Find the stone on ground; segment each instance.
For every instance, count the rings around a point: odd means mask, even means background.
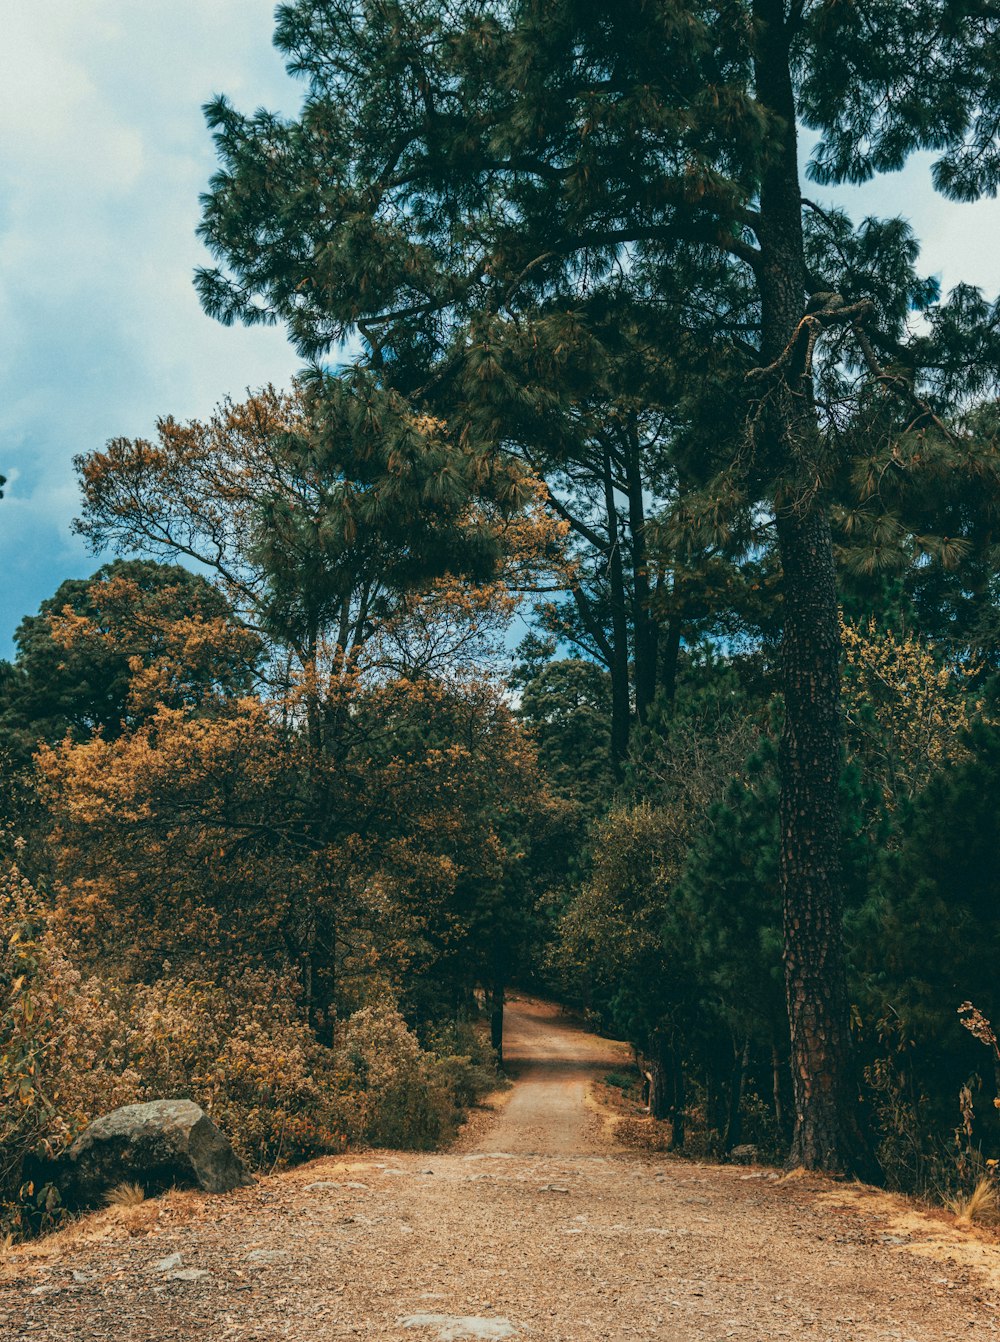
[[[457,1316],[438,1314],[416,1314],[400,1319],[400,1325],[405,1328],[426,1328],[435,1330],[438,1342],[460,1342],[464,1339],[484,1339],[491,1342],[513,1337],[517,1331],[507,1318],[493,1318],[473,1316]]]
[[[96,1205],[109,1190],[125,1182],[137,1182],[148,1195],[173,1186],[196,1187],[211,1193],[222,1193],[253,1184],[226,1138],[199,1106],[188,1100],[160,1100],[123,1107],[96,1120],[80,1135],[56,1165],[55,1181],[66,1205],[81,1207]]]

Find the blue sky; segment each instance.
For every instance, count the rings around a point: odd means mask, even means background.
[[[300,95],[271,46],[273,0],[0,0],[0,449],[0,472],[9,476],[0,515],[0,656],[9,655],[12,630],[66,577],[87,575],[100,563],[69,530],[78,502],[71,458],[117,436],[150,435],[159,413],[183,419],[207,415],[221,397],[272,381],[285,385],[299,364],[280,330],[223,328],[202,313],[192,286],[192,272],[206,257],[194,234],[199,215],[198,199],[215,165],[200,107],[215,92],[227,92],[240,107],[295,111]],[[994,298],[1000,288],[1000,204],[951,205],[931,192],[926,160],[917,160],[905,172],[856,191],[810,191],[820,200],[838,199],[855,216],[902,213],[911,219],[924,244],[923,270],[941,275],[946,288],[962,279],[980,285]]]

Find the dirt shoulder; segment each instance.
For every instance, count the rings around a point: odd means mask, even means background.
[[[50,1239],[10,1254],[0,1276],[0,1337],[155,1342],[176,1338],[314,1341],[342,1337],[401,1339],[526,1338],[576,1342],[598,1338],[701,1339],[934,1340],[997,1335],[1000,1312],[1000,1249],[881,1194],[816,1179],[779,1180],[769,1171],[691,1164],[613,1147],[599,1115],[585,1105],[589,1079],[627,1059],[627,1049],[563,1022],[553,1008],[527,1001],[512,1003],[507,1046],[516,1081],[491,1114],[478,1116],[454,1151],[430,1155],[392,1153],[319,1161],[220,1199],[179,1192],[140,1206],[93,1216]]]

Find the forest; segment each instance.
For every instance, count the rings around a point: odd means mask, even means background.
[[[257,1170],[363,1145],[428,1149],[446,1141],[502,1065],[504,994],[519,987],[561,1002],[634,1047],[658,1149],[719,1159],[748,1142],[773,1164],[856,1177],[940,1201],[994,1180],[1000,1152],[1000,1000],[1000,306],[968,283],[941,291],[905,218],[858,218],[810,198],[810,184],[862,183],[921,155],[936,189],[961,202],[995,195],[1000,179],[997,8],[986,0],[712,0],[464,0],[292,0],[277,7],[274,41],[302,102],[297,116],[243,111],[222,95],[204,107],[218,167],[202,197],[200,235],[214,262],[195,276],[202,308],[220,322],[282,326],[303,367],[288,388],[226,389],[204,422],[163,415],[144,438],[118,437],[78,457],[78,529],[95,555],[93,576],[67,579],[17,628],[14,657],[0,667],[0,1231],[25,1236],[59,1221],[58,1193],[29,1174],[100,1113],[137,1101],[180,1094],[198,1101]]]

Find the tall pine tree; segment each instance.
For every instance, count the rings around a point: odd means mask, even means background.
[[[589,0],[524,0],[456,6],[444,0],[298,0],[278,8],[276,43],[307,90],[300,117],[242,116],[223,98],[206,109],[222,165],[204,199],[202,235],[222,265],[198,276],[203,304],[222,321],[284,322],[303,355],[314,358],[355,332],[377,374],[419,402],[450,387],[467,435],[482,433],[482,418],[469,411],[466,371],[474,355],[484,384],[500,373],[490,347],[490,321],[501,313],[514,320],[540,303],[572,305],[609,275],[643,269],[653,279],[647,297],[664,308],[665,356],[685,337],[685,309],[710,301],[695,283],[676,304],[674,273],[729,274],[747,293],[744,315],[726,334],[745,359],[742,423],[712,481],[708,511],[761,505],[771,512],[782,572],[784,726],[780,750],[780,867],[796,1125],[790,1162],[835,1171],[862,1170],[867,1164],[852,1070],[841,934],[839,636],[829,488],[831,465],[813,380],[818,350],[845,334],[858,370],[904,406],[903,431],[931,413],[911,383],[891,373],[892,339],[876,329],[883,310],[873,294],[843,294],[811,266],[803,223],[797,128],[803,112],[824,124],[838,107],[879,105],[878,90],[900,74],[874,58],[896,40],[897,5],[874,5],[874,23],[838,25],[833,0],[624,0],[612,7]],[[817,90],[844,54],[850,57],[838,100],[824,102]],[[909,136],[913,145],[930,142],[933,114],[927,128]],[[897,134],[899,158],[910,144]]]

